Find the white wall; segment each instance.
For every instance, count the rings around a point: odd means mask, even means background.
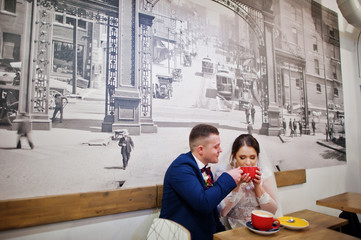
[[[307,182],[304,184],[280,188],[280,197],[284,213],[292,212],[303,209],[309,209],[336,216],[340,213],[340,211],[320,206],[316,206],[316,200],[348,191],[358,192],[361,193],[361,140],[361,129],[359,125],[361,118],[361,92],[360,90],[361,80],[358,76],[356,49],[356,43],[358,35],[360,31],[349,25],[340,12],[337,6],[336,0],[318,0],[318,2],[334,11],[338,12],[339,16],[339,23],[341,42],[341,51],[342,73],[344,96],[345,117],[347,146],[347,165],[312,169],[306,169]],[[145,210],[141,211],[67,222],[63,223],[27,228],[23,229],[0,232],[0,239],[25,239],[27,240],[68,239],[109,240],[115,239],[126,240],[136,240],[145,239],[149,227],[153,218],[159,215],[159,210]]]
[[[153,219],[159,215],[159,210],[144,210],[135,212],[98,217],[55,224],[50,224],[42,226],[33,227],[16,230],[12,230],[0,232],[0,239],[14,239],[18,240],[22,239],[31,240],[66,240],[75,239],[84,240],[82,239],[91,240],[106,240],[110,239],[125,240],[142,240],[146,238],[146,235]]]

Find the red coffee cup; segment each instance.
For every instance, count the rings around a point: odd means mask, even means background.
[[[246,167],[241,167],[241,169],[243,172],[243,174],[241,175],[248,173],[251,178],[252,181],[254,179],[256,174],[256,170],[259,170],[258,167],[254,166],[248,166]]]
[[[273,214],[269,212],[261,210],[253,210],[251,214],[251,218],[252,226],[257,229],[263,231],[267,231],[272,229],[276,229],[280,227],[280,222],[279,220],[275,218]],[[277,224],[275,227],[275,223],[277,223]]]

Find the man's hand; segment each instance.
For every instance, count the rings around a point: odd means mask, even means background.
[[[243,172],[240,167],[239,168],[235,168],[228,171],[227,172],[234,180],[236,183],[237,185],[240,180],[241,180],[241,176]]]

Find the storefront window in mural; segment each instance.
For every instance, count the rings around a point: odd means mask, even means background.
[[[53,42],[54,46],[53,63],[53,72],[67,74],[72,74],[73,72],[73,60],[74,56],[73,51],[73,44],[54,40]],[[82,45],[78,45],[77,52],[77,74],[81,76],[83,75],[83,60],[84,48]]]

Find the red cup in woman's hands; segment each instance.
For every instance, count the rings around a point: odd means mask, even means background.
[[[259,168],[255,166],[249,166],[245,167],[241,167],[241,169],[243,172],[242,176],[243,174],[247,174],[248,173],[251,178],[252,181],[254,179],[256,174],[256,170],[259,170]]]

